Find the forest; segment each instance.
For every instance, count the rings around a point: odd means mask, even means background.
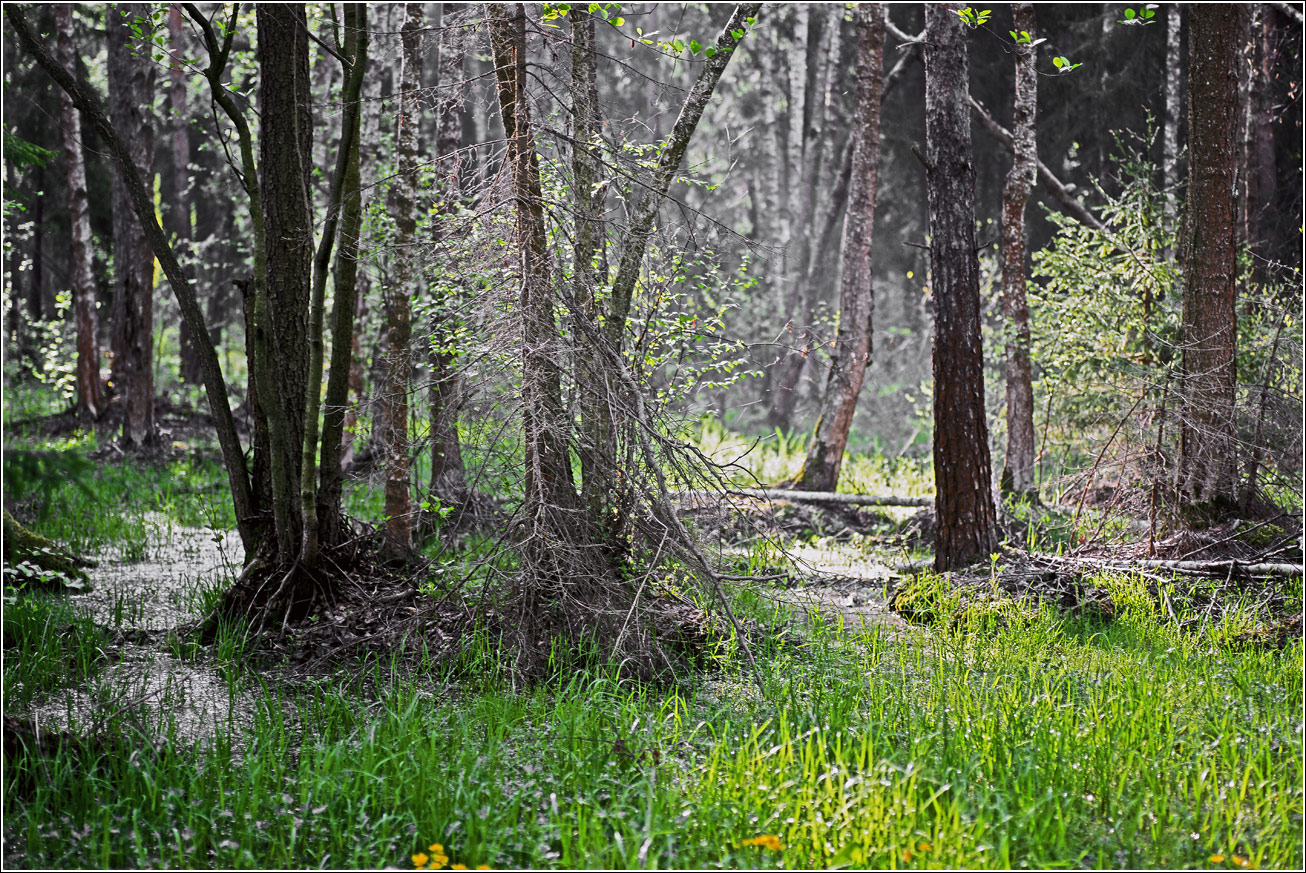
[[[1303,838],[1303,9],[1302,4],[622,3],[3,4],[3,865],[7,868],[761,869],[1302,868]]]

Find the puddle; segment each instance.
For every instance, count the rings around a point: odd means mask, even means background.
[[[144,517],[147,534],[143,560],[129,561],[117,547],[95,556],[100,565],[88,571],[94,590],[74,598],[73,605],[87,611],[96,623],[112,631],[142,630],[157,633],[158,647],[129,642],[107,653],[112,662],[88,687],[64,688],[33,707],[32,716],[51,729],[81,731],[92,729],[117,715],[152,737],[167,735],[171,726],[178,740],[198,745],[211,743],[218,732],[232,738],[234,753],[243,746],[242,738],[252,731],[258,700],[247,692],[239,678],[233,685],[212,663],[181,661],[166,649],[162,633],[201,617],[205,590],[221,590],[232,582],[243,550],[236,531],[222,532],[181,526],[163,514],[147,513]]]

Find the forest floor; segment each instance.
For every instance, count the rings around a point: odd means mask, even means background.
[[[517,688],[494,637],[473,633],[456,659],[427,663],[375,658],[313,675],[252,659],[234,627],[205,649],[177,631],[204,614],[235,574],[238,554],[214,463],[182,449],[160,463],[106,462],[94,473],[93,499],[70,487],[56,490],[39,530],[99,559],[92,592],[74,597],[8,593],[4,616],[4,711],[61,731],[68,742],[43,754],[5,748],[4,867],[527,867],[1298,867],[1303,859],[1302,646],[1299,635],[1274,642],[1254,591],[1215,614],[1183,579],[1164,591],[1142,574],[1081,573],[1074,603],[1020,596],[1027,565],[1010,549],[966,587],[922,571],[929,538],[914,510],[837,514],[794,505],[687,514],[732,575],[732,608],[764,633],[751,636],[761,688],[734,638],[719,641],[702,671],[673,686],[640,686],[601,668],[566,672],[530,689]],[[1300,578],[1281,591],[1277,615],[1301,611]]]

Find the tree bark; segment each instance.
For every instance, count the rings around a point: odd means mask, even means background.
[[[383,433],[382,449],[385,459],[385,530],[392,557],[403,557],[411,548],[410,448],[408,434],[408,395],[411,366],[411,306],[417,274],[416,233],[417,136],[422,60],[420,45],[424,28],[422,3],[408,3],[402,31],[402,74],[397,93],[398,121],[396,140],[397,166],[396,177],[390,191],[389,209],[396,223],[393,272],[385,291],[387,369],[383,389],[382,425]]]
[[[70,95],[60,91],[63,152],[68,175],[69,209],[72,227],[72,248],[73,292],[76,333],[77,359],[75,374],[76,384],[76,407],[79,415],[94,419],[99,418],[102,408],[99,372],[99,351],[97,333],[96,289],[93,275],[92,244],[85,162],[82,150],[80,115]],[[71,74],[75,72],[75,57],[73,43],[72,5],[60,4],[56,9],[60,65]]]
[[[309,352],[309,311],[312,278],[313,226],[307,168],[311,153],[303,113],[308,76],[307,23],[303,4],[259,4],[256,8],[262,115],[259,141],[266,265],[266,308],[256,314],[256,326],[263,348],[256,362],[263,376],[258,388],[270,430],[273,509],[279,564],[292,566],[300,556],[304,522],[299,489],[302,461]]]
[[[1184,400],[1186,408],[1181,425],[1179,489],[1188,505],[1207,504],[1215,508],[1235,506],[1236,437],[1235,432],[1235,213],[1234,192],[1237,156],[1237,64],[1240,8],[1230,4],[1194,5],[1190,11],[1188,96],[1190,157],[1184,260],[1185,272],[1182,330]]]
[[[358,305],[358,256],[362,217],[361,189],[362,81],[366,74],[368,55],[367,9],[366,4],[345,4],[344,23],[347,39],[345,53],[352,66],[346,83],[345,112],[341,137],[341,151],[339,205],[339,242],[333,274],[332,354],[324,404],[316,514],[320,541],[337,545],[342,539],[343,458],[345,447],[344,435],[353,361],[359,346],[356,328]],[[319,249],[319,262],[324,258]]]
[[[935,329],[933,351],[934,395],[934,452],[937,527],[935,566],[940,573],[992,552],[997,542],[996,514],[992,495],[988,431],[985,416],[978,268],[974,214],[975,177],[968,108],[968,52],[957,3],[926,6],[926,157],[930,237],[931,284],[935,305]]]
[[[189,194],[188,190],[190,153],[188,123],[187,75],[182,62],[185,56],[182,9],[174,3],[168,10],[169,33],[172,61],[169,71],[170,79],[170,106],[171,112],[170,139],[172,166],[165,216],[168,230],[180,257],[187,256],[192,238]],[[202,379],[199,359],[184,318],[179,325],[180,376],[183,382],[200,385]]]
[[[328,410],[332,404],[339,408],[336,419],[342,423],[347,384],[348,356],[352,343],[358,225],[361,215],[358,205],[358,142],[362,83],[366,62],[366,35],[357,18],[366,15],[366,6],[348,3],[344,10],[346,77],[341,99],[344,108],[335,167],[329,181],[327,216],[313,264],[313,282],[310,307],[310,356],[304,419],[304,446],[300,476],[300,497],[304,526],[301,561],[312,567],[317,561],[325,527],[327,544],[336,544],[341,533],[339,491],[334,500],[319,505],[317,494],[318,421],[325,348],[325,292],[331,256],[339,227],[342,258],[337,261],[337,291],[334,302],[332,380],[328,385]],[[323,479],[340,478],[340,433],[333,431],[323,443]],[[326,473],[326,463],[333,464],[332,476]],[[323,525],[322,515],[332,516]]]
[[[522,514],[526,525],[525,555],[537,574],[537,583],[560,585],[562,567],[556,562],[558,540],[572,540],[572,534],[581,528],[573,512],[577,502],[567,444],[569,427],[561,399],[561,343],[555,320],[539,170],[526,93],[525,12],[523,5],[486,5],[497,83],[498,98],[508,149],[508,159],[515,202],[517,244],[520,251],[520,293],[518,309],[521,322],[523,439],[525,452],[525,490]]]
[[[1024,218],[1026,205],[1036,176],[1037,158],[1036,131],[1037,99],[1037,72],[1032,44],[1036,31],[1034,7],[1029,3],[1017,3],[1012,5],[1015,30],[1030,34],[1031,41],[1015,44],[1015,101],[1012,126],[1015,156],[1004,186],[1002,228],[1003,302],[1006,342],[1006,397],[1008,430],[1005,463],[1001,478],[1002,491],[1025,497],[1037,494],[1034,473],[1035,444],[1030,343],[1029,309],[1026,296]]]
[[[856,9],[857,53],[856,113],[854,118],[852,168],[843,233],[839,320],[836,339],[826,383],[822,409],[803,465],[794,484],[800,490],[835,492],[852,421],[872,349],[874,301],[872,281],[872,238],[878,173],[885,7],[881,4],[862,4]]]
[[[153,445],[157,440],[153,403],[153,307],[154,254],[139,223],[131,220],[132,202],[121,175],[114,183],[115,324],[113,334],[119,345],[113,351],[118,371],[118,387],[124,399],[121,444],[126,448],[135,449]],[[120,4],[110,7],[106,15],[108,35],[108,78],[114,127],[123,135],[130,160],[147,178],[152,178],[153,154],[153,119],[150,111],[154,94],[154,69],[148,56],[138,56],[133,21],[147,37],[150,30],[150,10],[146,4]]]

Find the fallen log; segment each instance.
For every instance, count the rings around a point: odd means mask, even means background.
[[[1193,561],[1152,559],[1116,560],[1085,558],[1056,558],[1039,554],[1038,559],[1065,566],[1083,565],[1126,572],[1134,569],[1163,570],[1211,576],[1241,575],[1246,576],[1282,576],[1291,577],[1303,575],[1303,566],[1299,564],[1279,563],[1248,563],[1230,560],[1214,561]]]
[[[933,498],[885,496],[779,489],[730,489],[725,491],[688,491],[674,492],[673,496],[679,499],[731,496],[813,503],[828,503],[859,506],[881,506],[926,507],[934,506]]]

